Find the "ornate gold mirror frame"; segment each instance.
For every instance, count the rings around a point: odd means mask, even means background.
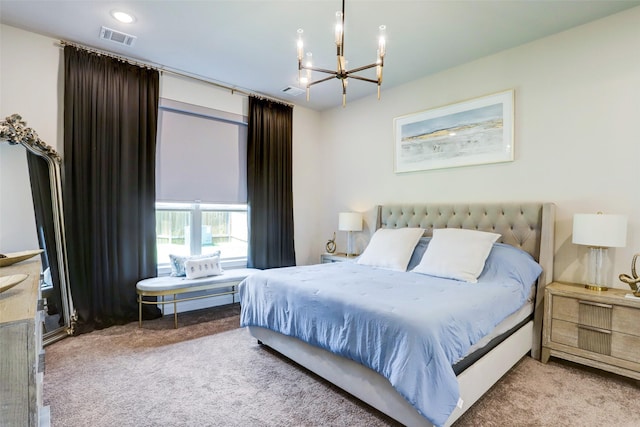
[[[77,317],[72,301],[69,281],[63,209],[61,173],[61,158],[56,150],[41,140],[33,129],[26,127],[26,123],[19,114],[13,114],[0,122],[0,142],[5,141],[13,145],[18,144],[24,146],[27,150],[45,160],[48,166],[49,176],[49,183],[51,194],[53,220],[59,277],[62,325],[58,328],[43,333],[43,344],[46,345],[73,334]]]

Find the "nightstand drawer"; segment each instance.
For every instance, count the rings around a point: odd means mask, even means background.
[[[553,327],[551,330],[551,340],[552,342],[570,346],[578,348],[578,326],[576,323],[564,321],[565,320],[553,319]]]
[[[612,326],[612,313],[614,307],[610,304],[606,304],[594,302],[559,296],[555,296],[553,302],[553,309],[552,316],[553,318],[588,326],[604,329],[611,330]]]
[[[560,320],[554,320],[551,335],[552,342],[603,355],[609,356],[636,363],[640,363],[640,354],[637,350],[640,346],[640,337],[631,335],[592,328]]]
[[[636,363],[640,363],[640,352],[637,350],[640,349],[640,337],[626,334],[616,333],[612,333],[612,339],[611,356],[614,357]]]
[[[631,307],[615,306],[612,315],[612,330],[633,336],[640,337],[640,309],[633,308]]]
[[[554,320],[551,335],[551,341],[556,343],[578,348],[584,350],[606,355],[611,355],[612,339],[612,335],[611,331],[604,329],[581,325],[574,323],[561,320]]]
[[[578,299],[561,296],[553,296],[552,314],[552,318],[566,321],[576,323],[578,322],[578,314],[579,306]]]
[[[597,303],[561,296],[554,296],[553,301],[552,314],[552,318],[588,326],[610,330],[640,337],[640,309],[608,304]]]

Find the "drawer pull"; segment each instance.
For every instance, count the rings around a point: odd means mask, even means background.
[[[591,306],[599,307],[604,308],[611,309],[614,307],[613,306],[609,304],[590,302],[592,301],[587,301],[579,300],[578,303],[581,304]]]
[[[593,327],[585,325],[580,325],[579,323],[578,328],[595,332],[606,334],[611,334],[611,331],[609,330]]]

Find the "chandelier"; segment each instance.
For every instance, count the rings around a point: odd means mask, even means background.
[[[306,61],[302,61],[305,56],[304,51],[304,46],[302,38],[303,30],[298,28],[297,55],[298,59],[299,83],[306,85],[306,93],[307,101],[309,101],[310,89],[311,86],[336,78],[340,80],[342,85],[342,106],[345,107],[346,103],[346,94],[348,78],[351,78],[377,84],[377,91],[378,99],[380,99],[380,88],[382,81],[382,69],[384,64],[385,48],[386,43],[385,38],[386,26],[381,24],[379,27],[379,34],[377,54],[377,59],[375,63],[359,67],[349,70],[346,69],[347,62],[344,55],[344,32],[345,10],[345,0],[342,0],[342,11],[336,12],[335,39],[337,50],[337,67],[336,71],[315,67],[313,65],[311,52],[306,53]],[[376,67],[376,79],[369,78],[357,75],[359,72]],[[330,76],[312,82],[312,70],[329,75]],[[306,70],[306,76],[302,76],[302,70]]]

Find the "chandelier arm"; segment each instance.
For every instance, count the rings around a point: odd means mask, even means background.
[[[308,87],[309,87],[316,84],[331,80],[332,79],[336,78],[335,74],[334,76],[330,76],[323,79],[322,79],[308,83],[307,86]]]
[[[359,80],[373,83],[377,84],[379,83],[378,80],[376,80],[359,76],[355,75],[349,75],[348,78],[355,79]]]
[[[309,66],[302,65],[301,69],[303,69],[320,72],[328,74],[337,75],[337,73],[335,70],[331,70]]]
[[[348,75],[352,73],[356,73],[367,69],[373,68],[378,66],[380,64],[374,63],[367,65],[356,68],[346,71],[347,76]]]

